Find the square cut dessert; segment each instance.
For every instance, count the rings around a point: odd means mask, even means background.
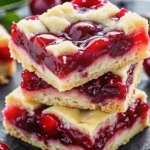
[[[10,37],[10,36],[3,26],[1,24],[0,26],[0,84],[4,84],[8,83],[8,81],[7,77],[9,77],[13,75],[15,71],[15,62],[10,56],[9,47],[8,49],[8,44]]]
[[[129,11],[124,8],[120,9],[106,0],[96,0],[92,1],[74,0],[75,1],[65,3],[57,6],[38,16],[32,16],[22,20],[18,23],[12,25],[12,31],[10,45],[12,56],[16,59],[28,70],[33,72],[47,82],[60,91],[65,91],[81,85],[87,82],[97,78],[107,72],[112,71],[129,64],[134,64],[148,56],[149,45],[148,28],[148,21],[137,14]]]
[[[6,99],[6,106],[3,111],[4,121],[4,126],[10,135],[21,139],[26,142],[38,147],[44,150],[116,150],[120,146],[127,143],[130,139],[138,133],[144,130],[148,125],[149,111],[149,107],[146,101],[146,96],[144,92],[136,90],[132,98],[135,101],[129,107],[127,111],[123,113],[105,113],[98,110],[92,110],[94,111],[87,110],[83,110],[71,108],[56,106],[48,106],[37,103],[35,101],[27,100],[25,96],[20,93],[22,92],[15,91],[8,95]]]
[[[139,75],[141,68],[142,63],[137,63],[139,64],[136,64],[124,67],[115,71],[106,73],[102,76],[96,79],[94,79],[80,86],[64,92],[60,92],[52,86],[46,82],[44,81],[32,72],[25,70],[22,73],[22,79],[21,86],[17,89],[19,90],[21,89],[22,94],[24,94],[27,99],[37,101],[37,102],[49,105],[55,105],[64,106],[82,109],[89,109],[93,110],[95,109],[99,109],[106,112],[123,112],[127,110],[129,104],[132,103],[131,98],[132,95],[138,83],[139,79]]]

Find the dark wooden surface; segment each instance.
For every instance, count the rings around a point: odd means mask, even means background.
[[[143,132],[134,137],[127,145],[121,147],[119,150],[150,150],[150,128],[148,129],[147,129]],[[12,150],[38,150],[38,149],[31,146],[23,142],[8,135],[7,134],[4,129],[2,125],[2,115],[0,112],[0,141],[3,142],[4,142],[9,145]],[[4,100],[5,96],[9,93],[15,88],[19,85],[21,78],[20,76],[21,68],[18,64],[18,70],[14,77],[11,80],[9,85],[5,86],[0,86],[0,110],[2,110],[4,106]],[[142,80],[139,86],[139,88],[145,91],[146,91],[149,96],[149,103],[150,101],[150,82],[146,76],[143,73],[141,77],[142,79]]]

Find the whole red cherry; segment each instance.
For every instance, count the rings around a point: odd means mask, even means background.
[[[6,144],[2,143],[0,143],[0,150],[10,150],[10,149]]]
[[[31,0],[30,7],[31,11],[33,15],[41,14],[45,12],[49,9],[57,5],[62,3],[62,0]]]
[[[53,136],[53,137],[57,135],[58,133],[57,129],[58,125],[58,121],[52,116],[47,114],[46,115],[42,115],[39,119],[39,124],[41,128],[44,133],[45,134],[49,136]]]
[[[148,76],[150,77],[150,58],[146,58],[148,59],[145,59],[143,64],[144,68],[145,71]]]

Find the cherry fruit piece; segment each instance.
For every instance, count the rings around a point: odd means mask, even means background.
[[[95,8],[96,6],[96,8],[102,5],[104,5],[102,4],[107,2],[107,0],[73,0],[73,5],[74,3],[75,7],[88,8]]]
[[[58,131],[57,132],[58,122],[53,116],[49,115],[45,114],[47,115],[42,115],[39,119],[39,124],[44,133],[45,134],[49,136],[56,136]]]
[[[32,0],[30,4],[30,8],[33,15],[40,14],[44,13],[45,12],[49,9],[57,5],[62,3],[62,0]]]
[[[0,49],[0,54],[1,52],[0,56],[0,60],[5,61],[13,60],[12,59],[10,56],[9,48],[7,47],[3,47],[1,48]]]
[[[108,40],[107,39],[102,37],[101,39],[101,37],[99,38],[94,39],[87,44],[86,52],[87,51],[91,52],[92,55],[93,51],[97,51],[101,49],[106,47],[108,44]]]
[[[42,48],[45,48],[48,44],[52,44],[56,42],[58,39],[57,37],[50,34],[41,34],[43,35],[39,35],[32,38],[32,42],[37,44],[38,45]]]
[[[25,110],[18,107],[16,107],[12,106],[14,107],[9,106],[11,107],[6,107],[3,112],[4,116],[7,116],[7,119],[12,121],[17,119],[18,118],[22,115],[25,114]]]
[[[145,71],[148,76],[150,77],[150,58],[146,58],[148,59],[145,59],[143,64],[144,68]]]
[[[121,9],[120,10],[117,14],[116,14],[112,17],[116,20],[118,20],[125,15],[128,11],[127,9],[123,8]]]
[[[71,39],[75,41],[82,40],[84,40],[88,38],[94,34],[95,32],[96,34],[96,29],[94,25],[92,23],[86,22],[80,22],[75,24],[74,24],[70,26],[66,29],[66,31]]]
[[[0,143],[0,150],[10,150],[10,149],[6,144],[2,143]]]
[[[21,75],[23,80],[22,79],[21,86],[22,88],[26,88],[25,89],[30,91],[31,90],[37,90],[41,88],[45,89],[46,88],[50,87],[50,85],[46,82],[42,80],[42,79],[37,77],[37,75],[36,75],[32,72],[27,71],[29,70],[24,70]]]

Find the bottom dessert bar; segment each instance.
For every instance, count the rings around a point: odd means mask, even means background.
[[[10,60],[12,61],[4,62],[0,61],[0,84],[7,84],[8,82],[8,78],[6,77],[11,77],[14,73],[16,69],[16,65],[14,60]]]
[[[25,96],[19,92],[13,91],[6,99],[6,106],[3,111],[4,121],[4,126],[10,135],[21,139],[26,142],[31,144],[44,150],[116,150],[120,146],[127,143],[130,139],[138,133],[144,130],[148,125],[148,113],[149,107],[146,101],[146,96],[144,92],[136,90],[132,98],[136,101],[130,106],[126,112],[122,113],[105,113],[98,110],[93,111],[87,110],[82,110],[64,107],[56,106],[48,106],[37,103],[34,101],[28,101]]]

